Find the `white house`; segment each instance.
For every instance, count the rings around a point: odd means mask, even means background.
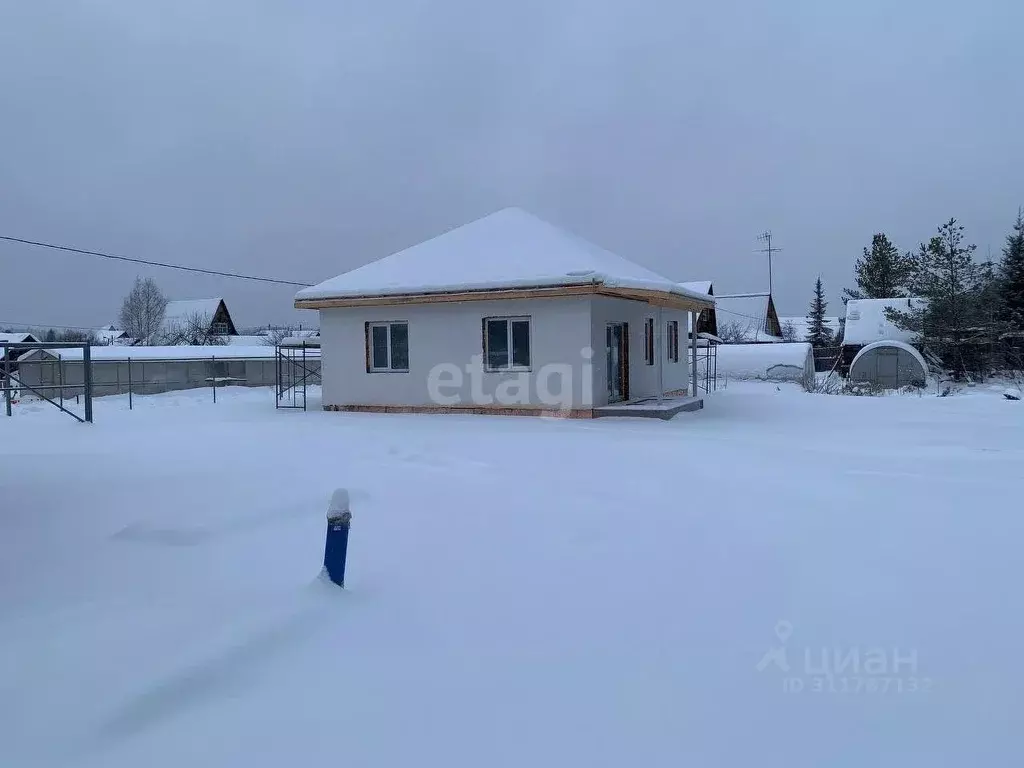
[[[600,406],[695,391],[685,343],[688,315],[713,306],[714,300],[557,228],[520,209],[511,207],[297,293],[295,307],[320,310],[324,409],[333,410],[513,413],[539,414],[554,411],[574,417],[592,417]]]

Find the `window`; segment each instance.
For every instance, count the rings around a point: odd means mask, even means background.
[[[367,365],[367,372],[409,371],[408,324],[404,322],[366,323]]]
[[[672,362],[679,362],[679,326],[678,321],[669,321],[667,325],[667,352],[668,360]]]
[[[487,370],[528,369],[531,364],[530,333],[530,318],[486,318],[483,322],[483,338],[485,365]]]
[[[649,318],[645,321],[644,332],[644,351],[645,363],[648,365],[653,365],[655,361],[654,326],[654,322],[653,318]]]

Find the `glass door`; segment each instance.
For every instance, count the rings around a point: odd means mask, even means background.
[[[606,330],[606,359],[607,369],[608,399],[609,403],[620,402],[628,399],[628,343],[627,326],[623,323],[608,323]]]

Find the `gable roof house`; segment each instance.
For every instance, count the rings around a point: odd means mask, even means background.
[[[698,334],[704,334],[706,338],[714,337],[716,341],[718,336],[717,313],[714,305],[701,311],[698,317],[696,329]],[[687,290],[714,298],[713,285],[711,281],[694,281],[680,283],[680,286]]]
[[[195,339],[189,337],[199,333],[203,335],[230,336],[238,335],[235,325],[222,298],[168,301],[162,324],[157,334],[158,340],[167,345],[196,343]],[[203,327],[196,327],[201,322]]]
[[[768,292],[717,296],[715,302],[719,335],[727,342],[738,343],[775,343],[783,341],[781,326],[772,296]]]
[[[456,412],[516,414],[557,413],[577,418],[608,414],[602,407],[691,390],[692,400],[680,400],[680,409],[700,407],[684,341],[688,317],[712,306],[709,296],[696,292],[514,207],[494,213],[297,293],[296,308],[319,310],[323,360],[322,393],[324,409],[347,411]]]
[[[17,367],[14,363],[29,350],[22,349],[0,347],[0,377],[2,377],[5,365],[9,367],[11,371],[16,371]],[[17,332],[15,333],[0,333],[0,343],[15,344],[39,344],[41,340],[31,333],[23,332]]]

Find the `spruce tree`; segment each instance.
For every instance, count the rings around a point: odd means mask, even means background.
[[[950,218],[927,243],[922,243],[914,260],[914,272],[910,287],[915,296],[925,300],[923,304],[906,311],[886,310],[887,317],[899,328],[915,333],[917,344],[934,353],[959,377],[968,372],[980,372],[987,364],[980,350],[985,345],[991,343],[994,326],[990,303],[984,299],[991,294],[985,266],[975,262],[973,257],[976,246],[965,244],[962,225]]]
[[[914,260],[910,254],[901,254],[884,233],[878,233],[873,236],[871,248],[864,248],[862,257],[857,260],[855,267],[857,289],[844,289],[845,299],[886,298],[899,298],[906,297],[914,266]]]
[[[827,304],[824,294],[823,284],[820,275],[815,282],[814,294],[807,317],[808,321],[808,327],[805,341],[810,342],[815,349],[832,346],[834,342],[832,331],[825,322],[825,315]]]
[[[1000,317],[1009,327],[1009,332],[1024,332],[1024,210],[1019,209],[1013,233],[1007,236],[998,272],[1000,301]]]

